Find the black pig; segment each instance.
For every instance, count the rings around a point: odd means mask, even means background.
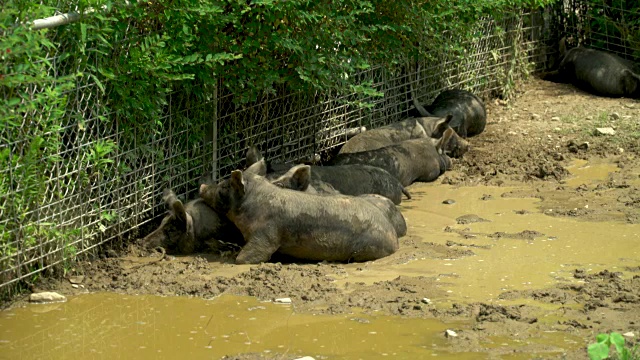
[[[346,154],[378,149],[390,145],[398,143],[405,140],[423,138],[432,138],[439,139],[446,129],[450,128],[450,123],[453,119],[453,115],[449,115],[442,117],[425,117],[411,118],[378,128],[370,130],[355,136],[346,142],[339,151],[339,154]],[[460,156],[469,149],[469,144],[455,133],[453,137],[458,138],[447,145],[455,145],[455,149],[446,149],[452,156],[456,157]]]
[[[244,243],[242,235],[235,225],[217,213],[201,199],[196,199],[183,204],[171,189],[164,189],[163,197],[169,212],[163,219],[159,227],[143,239],[141,244],[150,250],[157,247],[162,247],[169,253],[189,254],[204,249],[208,246],[214,246],[215,242],[206,243],[212,240],[217,240],[240,245]]]
[[[230,179],[224,180],[216,186],[204,184],[200,186],[200,196],[209,205],[220,213],[224,213],[240,230],[246,239],[246,243],[236,258],[237,264],[266,262],[276,252],[302,259],[318,261],[368,261],[387,256],[395,252],[399,247],[396,231],[383,212],[369,201],[360,198],[340,195],[329,195],[321,196],[282,188],[270,183],[265,177],[267,167],[262,159],[243,172],[238,170],[232,172]]]
[[[451,139],[455,133],[450,127],[445,132],[442,138],[434,144],[436,140],[429,138],[413,139],[374,150],[355,153],[337,155],[336,164],[344,165],[351,164],[368,164],[382,168],[397,178],[403,186],[407,186],[416,181],[428,182],[434,180],[451,167],[451,160],[444,152],[444,146]]]

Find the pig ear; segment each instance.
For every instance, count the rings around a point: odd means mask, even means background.
[[[239,170],[235,170],[231,172],[230,183],[231,185],[234,190],[244,194],[245,182],[243,178],[243,176],[242,171]]]
[[[439,134],[443,133],[446,129],[450,128],[450,123],[453,118],[453,114],[448,114],[448,115],[444,117],[439,119],[436,124],[434,134]]]
[[[454,133],[454,130],[451,128],[449,128],[444,131],[443,135],[438,141],[436,145],[436,148],[439,154],[445,154],[445,147],[446,145],[450,140]]]
[[[176,199],[171,205],[171,208],[173,212],[176,219],[179,220],[182,224],[186,226],[187,222],[187,216],[186,211],[181,201]]]
[[[290,189],[300,191],[306,191],[310,184],[310,165],[298,165],[293,167],[282,176],[273,183],[279,183],[281,184],[287,182],[284,180],[289,180]]]
[[[301,165],[295,168],[294,167],[294,172],[292,178],[293,181],[300,190],[301,191],[306,191],[310,184],[311,168],[309,165]]]
[[[245,167],[249,167],[261,160],[264,158],[258,148],[254,145],[247,150],[246,157]]]
[[[172,205],[175,201],[179,201],[175,193],[170,189],[166,188],[163,192],[163,200],[169,209],[171,209]]]
[[[260,160],[253,164],[248,168],[245,171],[246,174],[251,174],[261,176],[266,176],[267,170],[266,164],[264,160],[265,159],[260,159]]]

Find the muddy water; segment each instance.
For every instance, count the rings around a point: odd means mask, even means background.
[[[457,328],[465,324],[445,324],[436,320],[394,318],[387,316],[346,315],[342,316],[320,316],[295,314],[289,305],[279,305],[261,302],[249,297],[224,296],[211,300],[180,297],[126,296],[109,293],[98,293],[77,296],[62,304],[36,305],[0,312],[0,359],[30,359],[39,358],[56,359],[89,358],[100,359],[219,358],[225,354],[252,353],[327,356],[334,359],[375,359],[386,358],[411,359],[435,356],[444,359],[472,359],[485,358],[481,353],[450,353],[446,351],[446,340],[442,335],[446,328]]]
[[[447,296],[438,301],[436,306],[449,307],[451,302],[472,301],[508,303],[497,298],[503,291],[545,288],[558,282],[580,282],[571,276],[576,267],[594,271],[607,269],[614,271],[620,267],[636,265],[640,255],[640,225],[617,222],[587,222],[566,217],[553,217],[541,213],[541,201],[536,198],[511,198],[500,196],[511,191],[528,189],[523,187],[488,187],[484,186],[456,188],[433,183],[416,183],[410,187],[414,199],[403,202],[401,207],[409,227],[408,235],[416,237],[420,241],[445,245],[454,243],[456,248],[472,250],[474,255],[452,259],[437,259],[415,256],[404,263],[364,268],[356,264],[347,265],[348,275],[336,280],[341,283],[361,281],[370,284],[377,281],[393,279],[399,275],[435,277]],[[611,164],[591,164],[577,162],[569,169],[574,176],[566,183],[579,184],[606,179],[609,173],[617,168]],[[470,213],[488,221],[458,225],[456,218]],[[516,234],[528,230],[530,237],[510,238],[508,234]],[[465,237],[456,232],[444,232],[446,226],[469,235]],[[451,205],[442,204],[448,198],[456,201]],[[399,252],[412,251],[404,247]],[[545,199],[553,204],[554,199]]]
[[[308,355],[333,359],[422,358],[435,356],[445,359],[482,359],[490,355],[481,353],[461,353],[442,335],[445,329],[467,330],[471,323],[444,323],[437,320],[365,315],[317,315],[295,313],[291,306],[260,302],[253,298],[224,296],[211,300],[181,297],[127,296],[108,293],[97,293],[72,297],[65,304],[35,305],[0,312],[0,359],[66,358],[213,358],[242,353],[284,354],[298,356]],[[523,187],[453,187],[433,183],[412,185],[413,200],[403,202],[401,208],[410,229],[403,243],[430,242],[447,248],[473,251],[466,256],[436,257],[405,244],[396,255],[370,263],[345,265],[348,274],[336,278],[336,283],[357,282],[371,283],[403,276],[425,276],[435,278],[440,291],[436,294],[419,294],[432,299],[434,307],[450,307],[452,302],[526,303],[532,300],[500,300],[498,295],[507,290],[540,289],[558,282],[579,282],[571,276],[574,269],[583,268],[590,271],[636,265],[640,254],[640,226],[618,222],[588,222],[566,217],[554,217],[543,214],[541,210],[563,199],[546,199],[501,197],[505,192],[525,190],[535,194],[535,189]],[[569,170],[576,176],[566,181],[568,187],[605,180],[616,167],[609,164],[576,163]],[[581,347],[581,340],[564,333],[539,333],[531,341],[559,350]],[[529,345],[518,340],[502,337],[491,337],[480,344],[483,348],[516,348]],[[558,305],[536,303],[540,309],[539,322],[553,323],[559,321]],[[220,267],[219,275],[234,275],[250,266]],[[458,224],[456,218],[473,214],[488,221]],[[532,358],[533,354],[512,353],[501,357],[505,359]],[[447,199],[456,200],[451,206],[442,203]],[[525,237],[508,236],[526,231]]]

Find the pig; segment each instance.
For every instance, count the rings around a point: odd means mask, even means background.
[[[422,117],[429,116],[433,116],[437,117],[452,114],[452,119],[449,123],[450,127],[454,129],[458,135],[464,139],[482,133],[486,125],[486,109],[484,104],[480,98],[468,91],[459,89],[452,89],[441,92],[430,105],[425,108],[414,100],[415,107],[408,112],[409,116]]]
[[[398,143],[405,140],[423,138],[429,138],[440,139],[446,129],[450,128],[449,124],[453,119],[453,115],[448,115],[443,117],[426,117],[412,118],[408,119],[362,133],[355,136],[343,145],[338,154],[346,154],[378,149],[388,145]],[[451,157],[460,157],[470,149],[470,144],[465,140],[460,137],[454,132],[451,139],[447,144],[445,150]]]
[[[560,48],[562,59],[557,70],[551,73],[549,77],[553,77],[558,81],[570,83],[581,89],[599,96],[640,98],[640,75],[634,69],[634,64],[611,53],[579,46],[566,51],[565,38],[560,42]]]
[[[368,201],[380,209],[384,213],[391,223],[396,231],[396,235],[399,237],[406,235],[407,229],[406,223],[404,217],[395,205],[389,198],[375,194],[365,194],[359,196]],[[310,176],[301,176],[307,172],[305,165],[297,165],[288,170],[286,173],[276,179],[270,182],[281,187],[299,191],[305,191],[314,193],[310,185]],[[314,170],[309,166],[312,175]]]
[[[159,227],[142,240],[143,246],[148,249],[162,247],[169,253],[188,254],[205,249],[216,244],[213,239],[238,245],[242,245],[244,241],[240,230],[223,215],[220,215],[199,198],[183,204],[171,189],[164,189],[163,199],[167,206],[169,213],[163,218]]]
[[[450,113],[454,118],[448,123],[460,137],[465,138],[477,135],[483,132],[485,128],[487,118],[485,105],[480,98],[468,91],[459,89],[452,89],[441,92],[427,108],[430,114],[434,116],[444,116]]]
[[[433,181],[451,167],[451,160],[444,150],[447,142],[452,138],[455,133],[452,128],[448,128],[440,139],[425,138],[406,140],[397,144],[390,145],[379,149],[349,154],[341,154],[336,157],[336,164],[342,165],[353,164],[366,164],[382,168],[397,178],[403,186],[407,186],[416,181],[428,182]]]
[[[367,165],[360,165],[334,166],[311,166],[311,178],[308,190],[310,192],[320,194],[336,194],[338,193],[355,196],[365,194],[378,194],[388,198],[396,205],[401,203],[403,194],[409,199],[411,199],[411,194],[400,183],[396,178],[383,169]],[[246,164],[249,166],[264,158],[256,147],[252,145],[247,152]],[[281,170],[271,172],[268,165],[268,171],[267,178],[273,180],[289,171],[290,166],[286,166]],[[282,184],[282,181],[291,181],[286,178],[276,184],[290,189],[286,184]],[[276,165],[271,169],[280,168],[280,166]]]
[[[243,171],[237,170],[232,172],[230,178],[221,182],[216,186],[202,183],[199,196],[211,207],[231,220],[243,234],[246,242],[235,260],[237,264],[259,263],[268,261],[275,252],[301,259],[316,261],[370,261],[390,255],[397,251],[399,245],[396,231],[390,221],[380,209],[369,201],[361,198],[341,195],[318,195],[282,188],[273,184],[265,178],[266,165],[263,159]],[[304,182],[310,174],[310,166],[302,165],[299,177]]]
[[[332,185],[319,180],[312,180],[310,176],[300,177],[300,172],[296,171],[302,166],[308,166],[310,165],[301,164],[291,168],[281,175],[273,174],[267,176],[271,183],[280,187],[294,190],[303,191],[314,194],[327,195],[336,195],[341,193],[332,186]]]

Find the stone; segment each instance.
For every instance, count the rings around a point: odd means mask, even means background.
[[[448,200],[444,200],[443,203],[444,204],[445,204],[449,205],[457,203],[454,201],[456,200],[450,199],[446,199]]]
[[[297,360],[316,360],[313,357],[309,356],[305,356],[303,357],[294,359]]]
[[[70,276],[68,279],[71,284],[78,284],[82,283],[85,277],[86,276],[79,275],[81,276]]]
[[[635,334],[632,332],[627,332],[621,335],[625,336],[623,337],[628,337],[630,338],[635,337]]]
[[[422,303],[426,304],[430,304],[431,302],[431,300],[430,299],[425,297],[426,298],[422,298],[421,301]]]
[[[560,117],[555,116],[551,118],[551,121],[560,121]]]
[[[541,116],[538,114],[533,113],[531,116],[531,118],[536,120],[540,119]]]
[[[618,120],[620,119],[620,115],[616,112],[615,112],[611,114],[610,113],[610,117],[614,120]]]
[[[284,304],[291,304],[292,302],[291,298],[278,298],[274,300],[275,303]]]
[[[596,135],[615,135],[615,133],[616,133],[614,129],[610,127],[605,127],[607,128],[596,128]]]
[[[29,301],[33,303],[47,303],[60,302],[64,302],[67,300],[66,297],[55,292],[42,292],[40,293],[32,293],[30,296]]]
[[[456,332],[452,330],[447,329],[445,332],[445,336],[448,337],[456,337],[458,336]]]

